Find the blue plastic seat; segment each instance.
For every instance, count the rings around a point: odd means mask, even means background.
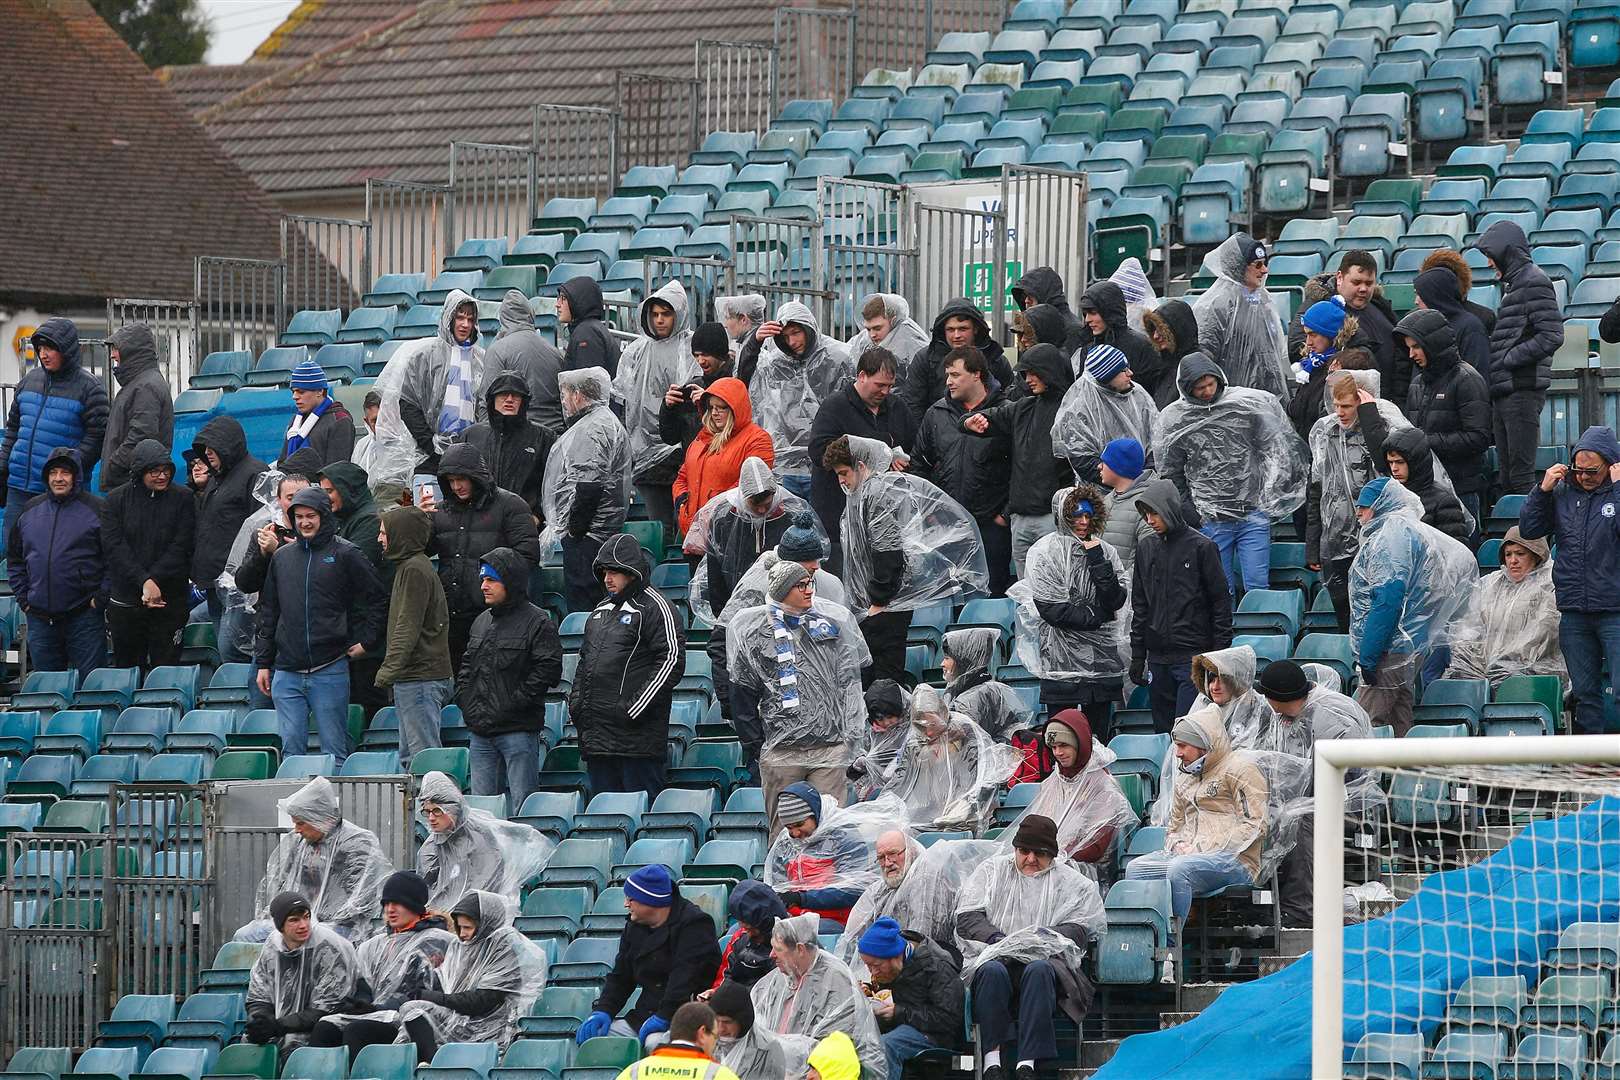
[[[86,1080],[128,1080],[138,1067],[140,1060],[140,1051],[134,1046],[115,1047],[96,1046],[88,1049],[81,1055],[72,1072],[64,1075]]]
[[[331,754],[307,754],[303,755],[291,755],[282,760],[275,775],[275,779],[287,779],[302,780],[320,776],[330,777],[338,774],[335,759]]]
[[[1,1076],[9,1080],[57,1080],[71,1068],[71,1053],[66,1047],[25,1047],[17,1049]]]
[[[180,715],[194,707],[200,676],[200,669],[194,665],[178,665],[174,666],[160,666],[152,669],[141,689],[135,692],[132,703],[136,706],[167,706]]]
[[[165,739],[171,732],[175,714],[166,707],[138,706],[125,709],[103,741],[103,749],[108,752],[144,754],[155,754],[161,749]]]
[[[412,1044],[366,1045],[355,1058],[349,1072],[350,1077],[370,1080],[412,1080],[417,1064],[416,1049]]]
[[[450,1043],[439,1047],[430,1065],[418,1066],[416,1072],[417,1080],[488,1080],[490,1072],[498,1064],[500,1047],[495,1042],[482,1043]]]
[[[301,310],[293,314],[287,328],[279,337],[278,344],[283,345],[319,346],[334,341],[342,323],[342,312],[338,309],[322,310]]]

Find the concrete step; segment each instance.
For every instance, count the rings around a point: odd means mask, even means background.
[[[1204,1010],[1227,988],[1236,984],[1229,982],[1205,982],[1183,984],[1180,1000],[1183,1010],[1195,1014]]]
[[[1095,1039],[1085,1041],[1080,1051],[1080,1068],[1085,1069],[1095,1069],[1107,1064],[1121,1045],[1122,1039]]]
[[[1263,977],[1276,973],[1301,958],[1301,956],[1287,955],[1271,956],[1261,957],[1259,961],[1259,975]]]
[[[1312,931],[1308,929],[1284,928],[1281,932],[1278,944],[1278,955],[1297,956],[1309,951],[1312,946]]]

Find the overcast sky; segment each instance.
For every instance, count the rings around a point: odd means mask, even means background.
[[[210,21],[212,29],[212,44],[205,60],[212,64],[230,64],[244,62],[253,51],[297,5],[297,0],[199,0]]]

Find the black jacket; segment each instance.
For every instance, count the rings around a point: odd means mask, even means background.
[[[536,518],[540,516],[543,481],[549,452],[556,439],[555,431],[531,420],[528,406],[529,386],[519,374],[507,372],[498,375],[491,381],[486,396],[487,420],[470,426],[456,439],[478,449],[496,487],[519,496]],[[523,404],[515,416],[508,417],[495,411],[494,399],[497,393],[517,393],[523,396]]]
[[[242,523],[258,506],[252,492],[254,480],[268,468],[265,463],[249,454],[244,428],[233,416],[221,415],[209,420],[198,432],[193,443],[193,452],[200,457],[211,447],[220,458],[221,470],[212,475],[202,495],[197,517],[196,541],[191,566],[191,580],[204,588],[212,587],[223,570],[230,550]]]
[[[1009,440],[977,437],[962,428],[963,421],[971,414],[948,394],[932,404],[924,414],[908,471],[932,482],[977,518],[988,519],[1004,513],[1011,470],[1011,448]],[[989,394],[976,413],[999,406],[1007,397],[1001,388],[992,384]]]
[[[473,623],[457,680],[456,702],[461,706],[468,730],[484,738],[522,732],[539,732],[543,726],[546,693],[560,682],[562,673],[562,650],[556,625],[547,612],[531,603],[527,593],[532,565],[512,549],[501,547],[485,553],[481,558],[499,573],[508,593],[505,603],[486,609]]]
[[[1196,314],[1186,302],[1178,299],[1165,300],[1153,311],[1144,313],[1144,324],[1150,328],[1156,328],[1169,344],[1169,348],[1158,350],[1159,361],[1157,379],[1150,378],[1144,372],[1133,369],[1134,379],[1152,392],[1156,404],[1161,410],[1178,399],[1177,376],[1181,360],[1188,354],[1197,350],[1199,342]]]
[[[684,634],[672,607],[659,591],[648,585],[650,570],[646,555],[635,538],[625,533],[610,537],[597,554],[593,567],[599,579],[605,570],[619,570],[633,575],[633,583],[622,593],[601,601],[587,619],[569,700],[569,712],[579,732],[580,749],[587,758],[596,755],[662,759],[667,753],[671,695],[685,668]]]
[[[1070,360],[1077,372],[1083,370],[1087,352],[1094,344],[1107,343],[1123,351],[1134,376],[1156,397],[1167,375],[1167,365],[1159,351],[1149,339],[1129,326],[1126,298],[1121,288],[1110,280],[1093,283],[1082,296],[1081,311],[1096,310],[1106,324],[1102,334],[1093,334],[1088,326],[1083,325],[1074,339],[1075,347]],[[1168,375],[1173,385],[1175,373],[1170,369]]]
[[[173,482],[162,493],[150,491],[142,481],[146,470],[165,465],[173,468],[169,450],[156,439],[144,439],[129,458],[130,481],[114,489],[104,500],[101,521],[102,550],[107,563],[113,603],[140,606],[144,581],[154,579],[171,609],[189,606],[189,571],[196,528],[194,500],[189,490]]]
[[[1609,343],[1615,343],[1620,342],[1620,297],[1615,302],[1611,307],[1601,318],[1599,324],[1599,335],[1602,340]]]
[[[642,990],[636,1007],[625,1017],[631,1028],[638,1028],[655,1014],[668,1022],[677,1008],[710,987],[720,962],[720,951],[713,919],[679,894],[677,889],[667,920],[656,929],[631,921],[625,924],[613,970],[604,980],[602,990],[591,1009],[616,1017],[636,987]]]
[[[1307,383],[1295,385],[1295,389],[1285,406],[1291,424],[1301,439],[1309,446],[1309,434],[1314,424],[1326,414],[1326,377],[1330,372],[1328,366],[1324,364],[1311,373]]]
[[[325,493],[316,487],[302,489],[292,498],[289,517],[300,507],[311,507],[320,513],[321,527],[312,540],[299,539],[281,546],[273,554],[258,601],[255,661],[258,668],[308,673],[340,659],[353,644],[362,644],[370,654],[378,652],[383,641],[388,599],[371,564],[359,549],[336,535],[336,521]]]
[[[841,534],[841,517],[846,499],[835,475],[822,466],[822,457],[828,444],[841,436],[852,435],[879,440],[890,446],[909,451],[915,442],[917,425],[908,409],[893,391],[875,414],[857,394],[851,380],[821,404],[811,428],[808,444],[811,484],[810,502],[828,535],[834,552],[838,552]]]
[[[508,289],[499,308],[499,331],[494,342],[485,353],[482,381],[478,394],[480,402],[485,401],[493,381],[508,372],[518,374],[527,385],[530,396],[526,405],[530,421],[560,431],[564,425],[558,379],[563,363],[563,355],[552,343],[539,335],[535,328],[535,319],[528,300],[520,289]]]
[[[1039,395],[1027,395],[1015,401],[1005,401],[985,411],[990,425],[985,436],[971,436],[1006,445],[1010,454],[1011,474],[1005,488],[1004,512],[1008,514],[1049,515],[1052,497],[1057,491],[1073,483],[1073,471],[1066,459],[1054,455],[1051,438],[1053,423],[1064,396],[1074,378],[1071,364],[1058,347],[1042,343],[1020,355],[1020,370],[1036,374],[1046,386]]]
[[[538,532],[528,506],[519,496],[496,486],[482,456],[475,446],[457,442],[443,452],[438,475],[443,500],[433,515],[433,537],[427,552],[438,557],[438,572],[444,585],[451,620],[475,618],[485,607],[480,587],[479,568],[485,553],[501,547],[513,548],[533,568],[539,561]],[[473,491],[470,501],[456,499],[448,478],[457,474],[472,479]]]
[[[604,368],[611,376],[616,374],[621,346],[605,324],[605,307],[600,287],[595,281],[585,277],[576,277],[562,284],[557,291],[569,303],[571,320],[568,332],[568,341],[564,352],[562,370],[571,371],[595,367]]]
[[[1138,505],[1153,509],[1167,524],[1166,534],[1143,537],[1138,544],[1132,579],[1131,661],[1133,668],[1147,662],[1184,663],[1196,654],[1229,647],[1232,639],[1232,600],[1215,542],[1184,523],[1177,487],[1168,480],[1154,481],[1138,499]]]
[[[950,317],[967,318],[975,322],[975,336],[972,344],[982,352],[989,364],[991,374],[1001,386],[1011,389],[1014,385],[1014,376],[1001,344],[992,340],[989,326],[982,311],[970,300],[962,298],[948,300],[934,320],[930,344],[912,357],[906,370],[904,387],[900,391],[902,401],[914,424],[920,424],[923,413],[945,393],[944,358],[951,350],[944,336],[945,323]]]
[[[351,460],[357,435],[353,417],[341,402],[329,396],[326,408],[299,447],[291,449],[289,440],[285,440],[278,461],[284,464],[290,455],[302,449],[311,449],[319,458],[321,467],[338,462],[345,462]],[[294,419],[300,418],[295,410]]]
[[[689,395],[676,405],[661,404],[659,414],[659,438],[661,442],[686,448],[693,442],[701,429],[702,415],[698,404],[691,401]],[[696,379],[688,382],[688,386],[695,384],[707,388],[720,379],[735,376],[735,361],[729,360],[711,374],[699,372]]]
[[[1009,290],[1015,305],[1027,313],[1034,306],[1047,306],[1062,320],[1062,338],[1052,343],[1062,345],[1074,339],[1084,328],[1082,321],[1075,313],[1067,298],[1062,277],[1052,267],[1040,266],[1027,271]],[[1067,351],[1072,352],[1072,345]]]
[[[1409,474],[1404,486],[1421,498],[1424,508],[1423,522],[1464,543],[1468,543],[1472,532],[1466,511],[1458,498],[1435,481],[1433,456],[1428,439],[1420,429],[1402,428],[1389,433],[1383,443],[1383,450],[1398,452],[1408,463]]]
[[[964,1007],[964,988],[958,964],[944,948],[918,931],[905,930],[903,934],[909,949],[899,975],[887,986],[892,992],[894,1011],[891,1019],[881,1025],[886,1031],[903,1024],[921,1031],[934,1045],[951,1048],[961,1044]]]
[[[1425,307],[1443,317],[1453,335],[1458,356],[1483,375],[1488,373],[1490,361],[1489,335],[1484,325],[1463,301],[1455,274],[1445,267],[1435,267],[1419,274],[1413,283],[1415,292]],[[1402,324],[1411,319],[1409,314]]]
[[[1552,356],[1564,342],[1563,318],[1551,279],[1533,263],[1527,238],[1517,224],[1500,220],[1487,229],[1475,246],[1495,264],[1499,272],[1502,293],[1496,325],[1490,336],[1491,360],[1489,387],[1493,399],[1524,391],[1544,391],[1550,384]]]
[[[59,498],[48,490],[29,499],[14,522],[7,540],[7,570],[13,594],[24,613],[57,616],[75,614],[98,600],[104,604],[109,590],[102,532],[102,500],[88,492],[76,449],[60,445],[49,453],[40,472],[42,476],[54,466],[65,463],[74,472],[74,483],[65,496]]]
[[[1483,374],[1458,358],[1447,317],[1435,311],[1415,311],[1402,320],[1397,329],[1405,336],[1418,340],[1426,355],[1426,365],[1415,373],[1406,404],[1406,413],[1412,424],[1423,432],[1459,494],[1474,493],[1482,488],[1485,450],[1493,441],[1489,394]]]
[[[112,400],[108,414],[102,462],[101,487],[104,494],[130,480],[134,452],[141,442],[150,439],[157,441],[166,451],[172,445],[174,420],[173,401],[167,378],[160,365],[153,332],[146,324],[127,324],[112,333],[108,345],[119,349],[120,359],[112,371],[120,389]]]

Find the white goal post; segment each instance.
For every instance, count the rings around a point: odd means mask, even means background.
[[[1315,743],[1314,799],[1315,805],[1314,852],[1312,1030],[1312,1080],[1342,1080],[1344,1055],[1344,831],[1345,775],[1347,769],[1464,768],[1483,766],[1620,765],[1620,735],[1525,737],[1488,737],[1338,740]]]

